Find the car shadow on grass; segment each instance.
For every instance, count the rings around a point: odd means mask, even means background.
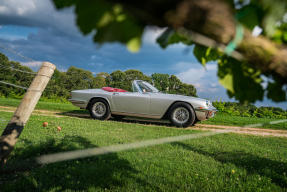
[[[143,118],[133,117],[128,117],[122,118],[120,119],[111,117],[108,121],[120,122],[129,123],[136,123],[146,125],[150,125],[165,126],[172,127],[172,126],[169,121],[165,120],[159,120]],[[56,114],[61,115],[69,117],[74,117],[86,119],[92,119],[90,116],[88,111],[86,110],[72,110],[74,111],[70,111],[58,113]]]
[[[134,175],[138,174],[138,170],[134,169],[127,160],[119,157],[116,153],[93,157],[75,160],[60,162],[52,164],[39,166],[40,165],[35,165],[35,161],[28,160],[23,162],[23,160],[42,155],[66,151],[76,150],[88,148],[97,147],[85,138],[78,136],[67,136],[60,141],[52,139],[37,144],[33,144],[29,141],[22,140],[28,145],[19,149],[15,149],[15,154],[10,158],[8,167],[13,167],[15,164],[16,170],[7,174],[0,174],[0,181],[1,191],[58,191],[81,190],[85,191],[92,190],[111,190],[125,186],[127,182],[135,185],[142,186],[150,190],[157,190],[156,186],[151,186],[150,184]],[[17,167],[23,168],[17,171]]]
[[[244,168],[250,174],[258,174],[270,178],[272,182],[281,187],[287,188],[287,179],[286,175],[287,171],[287,163],[277,161],[262,157],[257,156],[252,154],[241,151],[231,151],[225,152],[219,151],[215,153],[209,152],[193,146],[179,142],[177,142],[172,144],[197,153],[214,158],[217,161],[224,163],[230,163],[235,165],[238,167]]]

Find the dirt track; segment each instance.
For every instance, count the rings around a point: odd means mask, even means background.
[[[228,130],[233,133],[242,134],[256,135],[260,136],[264,136],[287,137],[287,130],[275,130],[271,129],[255,128],[243,127],[231,126],[217,125],[199,124],[195,125],[197,126],[193,126],[186,129],[189,129],[196,130],[217,131]],[[66,116],[73,118],[89,118],[88,114],[69,113],[65,113],[58,111],[38,110],[33,110],[33,115],[53,116],[54,117],[68,117]],[[0,111],[9,112],[13,112],[17,109],[14,107],[0,106]],[[154,120],[156,121],[152,120],[148,122],[160,123],[160,121]],[[132,119],[132,121],[137,121],[133,119]],[[144,120],[139,120],[142,121],[146,121]]]

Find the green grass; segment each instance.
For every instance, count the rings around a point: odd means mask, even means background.
[[[267,124],[270,123],[268,122],[280,120],[279,119],[271,118],[266,118],[248,117],[232,116],[228,114],[222,113],[217,113],[214,118],[209,119],[205,121],[199,122],[202,124],[211,124],[222,125],[226,125],[243,126],[252,124],[263,123],[264,125],[259,127],[262,127],[260,128],[278,129],[287,130],[287,122],[275,124]]]
[[[222,134],[202,138],[144,148],[95,157],[57,163],[35,168],[26,171],[0,175],[0,191],[108,191],[287,191],[287,142],[285,138],[251,136],[232,134]],[[44,154],[116,144],[127,143],[155,138],[188,134],[196,134],[201,132],[170,127],[111,121],[100,121],[88,119],[78,119],[66,117],[59,118],[40,116],[32,116],[25,128],[9,160],[9,164],[20,163],[26,159]],[[12,113],[0,112],[1,120],[11,119]],[[44,121],[49,122],[49,126],[45,128],[41,126]],[[4,130],[5,124],[2,120],[0,131]],[[62,131],[58,132],[55,126],[62,126]]]
[[[36,107],[36,109],[48,110],[55,111],[60,111],[65,112],[74,110],[78,110],[79,108],[75,106],[74,106],[70,103],[60,103],[44,101],[39,101]],[[7,98],[1,98],[0,96],[0,106],[6,106],[17,107],[20,103],[21,100],[17,99]]]

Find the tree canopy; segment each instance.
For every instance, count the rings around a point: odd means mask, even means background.
[[[120,42],[126,45],[130,51],[137,51],[140,47],[143,31],[146,26],[158,26],[167,30],[158,38],[158,42],[163,49],[171,44],[180,42],[188,46],[194,46],[193,52],[199,62],[204,65],[210,61],[218,62],[218,75],[219,81],[227,90],[228,95],[242,102],[254,102],[262,99],[266,96],[274,101],[286,101],[287,77],[287,51],[285,47],[287,40],[286,14],[287,4],[285,0],[172,0],[147,0],[143,1],[125,0],[53,0],[58,9],[74,6],[78,26],[84,34],[94,33],[94,42],[101,44],[107,42]],[[261,28],[262,32],[260,36],[251,35],[254,27]]]
[[[43,96],[49,98],[68,98],[70,95],[70,91],[74,90],[100,88],[107,86],[124,89],[132,92],[132,80],[145,80],[155,85],[162,92],[192,96],[196,96],[196,88],[192,85],[181,82],[176,76],[167,74],[161,74],[157,73],[150,76],[146,75],[138,70],[131,69],[124,71],[117,70],[111,73],[101,72],[95,76],[89,71],[72,66],[65,72],[63,72],[56,70],[55,71],[44,92],[43,91]],[[0,53],[0,67],[4,71],[0,75],[0,81],[4,81],[29,88],[29,86],[33,78],[33,74],[24,74],[20,72],[11,69],[18,69],[29,72],[33,72],[29,67],[23,66],[19,62],[10,61],[5,55]],[[0,96],[17,97],[22,96],[25,92],[25,90],[12,87],[6,85],[0,84]],[[163,85],[160,77],[165,77]]]

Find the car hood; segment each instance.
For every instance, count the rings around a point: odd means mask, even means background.
[[[185,101],[194,100],[200,101],[205,103],[206,101],[206,99],[198,98],[199,97],[187,96],[180,95],[174,94],[159,93],[161,92],[157,93],[152,93],[157,95],[163,98],[167,97],[165,98],[171,98],[175,100],[181,100]]]

